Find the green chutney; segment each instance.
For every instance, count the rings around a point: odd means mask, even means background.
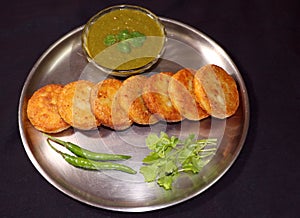
[[[100,16],[91,22],[87,34],[87,42],[86,46],[88,55],[99,65],[108,69],[124,71],[140,68],[150,63],[156,59],[163,49],[165,38],[163,26],[153,18],[142,11],[130,9],[120,9],[114,10]],[[127,29],[130,32],[139,32],[146,36],[146,40],[143,42],[142,46],[136,47],[126,54],[119,51],[117,43],[108,47],[104,42],[107,35],[115,35]]]

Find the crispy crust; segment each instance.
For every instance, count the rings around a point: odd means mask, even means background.
[[[58,105],[58,109],[59,113],[64,120],[72,126],[76,128],[84,130],[88,130],[97,128],[101,124],[95,117],[91,110],[89,99],[90,93],[92,88],[95,84],[89,81],[80,80],[69,83],[65,85],[59,97]]]
[[[146,105],[150,112],[154,114],[160,119],[166,120],[168,122],[174,122],[181,121],[183,118],[173,105],[168,95],[168,90],[169,82],[173,73],[167,72],[163,72],[161,73],[155,74],[150,77],[147,79],[145,84],[144,85],[142,97]]]
[[[62,90],[63,85],[54,84],[50,84],[43,87],[36,91],[28,101],[27,110],[27,115],[30,121],[35,128],[43,132],[50,133],[55,133],[60,132],[70,127],[70,125],[63,120],[59,114],[57,105],[58,97]]]
[[[239,105],[239,95],[236,83],[235,81],[225,70],[218,66],[214,65],[207,65],[202,67],[196,72],[194,80],[194,90],[196,99],[205,110],[212,116],[218,118],[223,119],[232,115],[235,113]]]
[[[129,118],[125,111],[121,107],[116,100],[116,95],[119,89],[122,85],[121,81],[114,79],[107,79],[100,82],[94,86],[91,92],[90,101],[93,113],[100,121],[102,125],[103,125],[116,130],[123,130],[130,127],[133,122]]]
[[[125,110],[128,114],[130,118],[134,122],[138,124],[145,125],[154,124],[158,122],[159,120],[149,111],[144,102],[141,95],[142,95],[143,86],[147,79],[147,77],[139,75],[138,75],[127,78],[124,82],[118,92],[117,96],[117,100],[123,110]]]
[[[205,118],[209,116],[206,111],[202,109],[198,102],[195,101],[195,97],[193,81],[194,77],[195,71],[191,69],[182,69],[175,73],[172,77],[169,83],[168,91],[170,99],[173,105],[181,114],[181,115],[190,120],[200,120]]]

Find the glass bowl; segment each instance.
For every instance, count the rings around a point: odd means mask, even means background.
[[[125,77],[136,74],[142,73],[156,63],[163,53],[166,40],[165,28],[157,16],[148,10],[139,6],[127,5],[117,5],[105,9],[96,14],[88,21],[84,27],[82,35],[82,47],[88,61],[92,63],[99,69],[108,74],[121,77]]]

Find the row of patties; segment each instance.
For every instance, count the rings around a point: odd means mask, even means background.
[[[142,125],[151,125],[156,123],[161,120],[169,122],[178,122],[184,119],[197,121],[211,116],[222,119],[229,117],[235,113],[239,105],[239,94],[235,80],[221,67],[214,65],[206,65],[196,71],[191,69],[182,69],[175,73],[167,72],[158,73],[148,77],[141,75],[132,76],[122,81],[112,78],[108,78],[96,84],[92,82],[84,80],[80,80],[68,83],[64,86],[59,84],[50,84],[43,87],[36,91],[31,97],[28,102],[27,109],[27,114],[30,121],[35,128],[41,131],[49,133],[56,133],[65,130],[71,126],[78,129],[87,130],[94,129],[102,125],[115,130],[123,130],[128,128],[134,123]]]

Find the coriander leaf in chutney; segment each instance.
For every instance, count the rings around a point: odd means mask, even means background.
[[[108,34],[104,39],[104,43],[106,46],[110,46],[116,43],[118,43],[118,50],[121,52],[126,53],[130,53],[131,51],[131,47],[135,48],[143,46],[144,41],[146,40],[146,36],[143,34],[137,31],[135,31],[131,33],[127,30],[122,30],[116,35]]]

